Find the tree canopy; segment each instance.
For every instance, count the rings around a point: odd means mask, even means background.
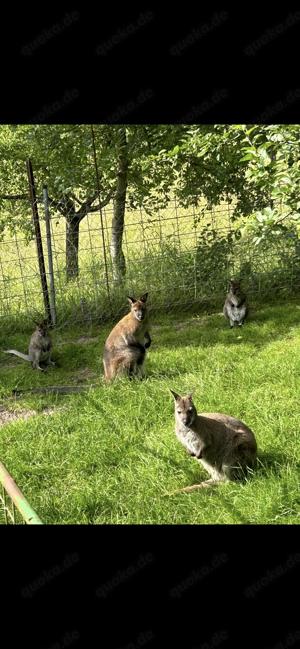
[[[69,225],[68,241],[69,249],[70,276],[76,276],[78,268],[74,253],[78,245],[79,223],[88,213],[99,209],[112,200],[114,205],[115,230],[117,234],[115,262],[117,267],[122,255],[122,238],[126,204],[129,208],[142,207],[148,214],[166,205],[171,196],[176,196],[179,204],[185,206],[197,206],[204,198],[208,207],[219,204],[222,199],[233,204],[232,218],[247,217],[246,222],[251,223],[253,239],[257,244],[268,236],[277,236],[291,231],[291,223],[299,223],[299,200],[300,158],[299,153],[300,125],[180,125],[106,125],[93,126],[93,134],[90,125],[0,125],[0,234],[5,226],[22,228],[28,237],[32,235],[28,201],[18,202],[18,210],[14,209],[16,197],[28,197],[28,183],[26,173],[26,159],[31,158],[39,196],[43,185],[47,185],[52,207],[59,216],[63,216]],[[99,173],[99,193],[95,169],[94,145]],[[123,184],[120,192],[120,179],[123,173]],[[119,272],[124,273],[126,268],[120,265]]]

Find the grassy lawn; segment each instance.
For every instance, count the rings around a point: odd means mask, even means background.
[[[300,523],[299,469],[300,465],[300,424],[299,405],[300,383],[300,308],[296,303],[257,307],[243,329],[230,330],[221,314],[203,315],[180,314],[153,318],[152,345],[146,363],[147,378],[143,382],[120,380],[109,387],[102,383],[102,345],[112,326],[60,330],[53,333],[55,367],[44,373],[33,371],[25,361],[2,354],[0,360],[0,424],[0,457],[44,523],[124,523],[197,524],[258,523],[287,524]],[[194,401],[199,411],[216,411],[228,413],[244,420],[255,432],[259,448],[259,466],[254,476],[243,484],[226,484],[214,489],[168,496],[169,492],[209,477],[200,465],[188,456],[175,437],[173,400],[169,392],[169,386],[178,392],[194,391]],[[85,393],[68,395],[27,395],[15,400],[10,397],[12,389],[52,385],[82,385],[91,383],[96,386]],[[11,334],[8,339],[0,336],[0,349],[11,347],[27,352],[29,334]],[[22,417],[10,420],[10,412]]]

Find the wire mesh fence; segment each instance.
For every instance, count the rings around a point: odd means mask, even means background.
[[[150,212],[144,208],[132,209],[128,202],[125,206],[124,230],[121,236],[123,275],[116,273],[116,260],[112,242],[113,237],[114,201],[108,197],[104,206],[99,205],[96,160],[91,154],[89,161],[90,187],[91,200],[66,197],[63,204],[49,196],[47,205],[41,173],[38,178],[35,202],[38,210],[47,284],[52,290],[56,308],[57,326],[63,327],[69,324],[99,322],[118,317],[126,307],[126,295],[149,291],[152,305],[161,310],[185,309],[195,305],[220,304],[231,276],[240,276],[246,291],[251,295],[264,295],[271,291],[298,291],[300,286],[299,258],[299,238],[287,237],[268,241],[265,246],[254,246],[250,238],[241,235],[244,219],[232,220],[234,203],[223,203],[209,210],[204,203],[197,207],[183,208],[174,197],[166,207]],[[42,285],[40,257],[32,219],[32,201],[23,188],[21,193],[6,199],[10,209],[6,227],[2,226],[0,242],[0,321],[3,330],[12,325],[19,327],[29,326],[33,319],[45,315],[45,297]],[[49,217],[48,233],[45,217],[48,211]],[[0,220],[5,224],[5,213]]]
[[[117,316],[124,303],[127,291],[137,293],[149,290],[153,302],[162,308],[175,309],[206,300],[225,293],[229,276],[237,275],[243,278],[245,287],[252,293],[257,294],[276,288],[291,290],[299,288],[298,255],[293,241],[280,241],[261,250],[254,249],[250,242],[239,240],[230,220],[230,206],[225,205],[201,214],[200,220],[196,209],[180,209],[174,199],[165,210],[159,210],[153,219],[141,210],[127,213],[123,239],[123,250],[126,262],[126,275],[123,283],[115,283],[110,248],[111,223],[113,207],[109,205],[103,212],[103,230],[108,262],[105,269],[101,229],[98,214],[87,214],[80,224],[78,255],[78,276],[69,281],[66,274],[66,235],[63,220],[52,213],[50,220],[55,293],[58,325],[62,326],[72,322],[101,321]],[[3,323],[13,319],[20,322],[44,314],[44,308],[37,252],[34,239],[29,241],[20,231],[6,232],[0,244],[0,316]],[[46,275],[49,286],[50,279],[46,246],[46,233],[45,222],[41,219],[41,230],[46,260]]]

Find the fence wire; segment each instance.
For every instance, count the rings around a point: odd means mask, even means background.
[[[114,205],[112,200],[100,211],[94,207],[98,204],[95,164],[90,159],[89,170],[94,179],[94,201],[81,216],[78,234],[78,254],[67,221],[73,221],[69,212],[63,216],[57,209],[50,197],[49,210],[55,293],[58,328],[71,324],[99,322],[117,317],[126,307],[126,295],[149,292],[152,304],[163,310],[176,310],[220,300],[226,291],[229,277],[236,276],[242,278],[244,288],[252,295],[263,295],[276,291],[296,292],[300,289],[299,255],[299,240],[292,237],[269,242],[265,247],[255,247],[247,237],[239,237],[243,219],[232,221],[234,203],[225,203],[208,210],[204,203],[198,207],[183,208],[174,197],[165,208],[151,213],[142,208],[133,210],[126,204],[122,246],[126,267],[125,278],[116,280],[112,250],[112,228]],[[14,217],[2,231],[0,241],[0,322],[4,328],[7,323],[14,322],[14,327],[23,326],[34,318],[45,315],[36,244],[33,236],[31,202],[24,193],[13,201]],[[40,179],[36,189],[48,287],[50,283],[46,238],[45,213],[43,201],[43,185]],[[80,210],[80,205],[75,204],[75,209]],[[6,220],[3,213],[0,221]]]

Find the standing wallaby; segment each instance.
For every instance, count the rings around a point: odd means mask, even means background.
[[[230,280],[229,291],[226,297],[223,309],[223,313],[226,318],[229,319],[231,329],[236,324],[240,326],[243,325],[245,319],[248,313],[248,308],[245,294],[241,290],[240,286],[240,282],[236,280]]]
[[[127,297],[131,307],[130,312],[120,320],[112,330],[105,343],[103,358],[104,372],[105,380],[109,381],[121,374],[127,374],[130,378],[142,371],[143,364],[145,359],[146,349],[150,347],[151,343],[151,338],[149,332],[149,325],[146,304],[148,293],[146,293],[138,299],[131,297]]]
[[[175,430],[176,436],[190,454],[198,459],[211,476],[211,478],[201,483],[178,490],[188,492],[203,487],[214,485],[220,482],[237,479],[246,473],[247,468],[253,468],[256,462],[257,446],[253,432],[241,421],[225,414],[217,413],[202,413],[198,415],[192,400],[192,395],[180,396],[171,389],[175,402]]]
[[[13,354],[27,361],[31,362],[32,368],[42,370],[40,366],[40,362],[46,362],[47,364],[56,365],[51,359],[52,342],[48,330],[48,323],[46,319],[39,323],[35,323],[37,326],[31,337],[29,345],[29,353],[26,355],[16,350],[5,350],[4,353]]]

